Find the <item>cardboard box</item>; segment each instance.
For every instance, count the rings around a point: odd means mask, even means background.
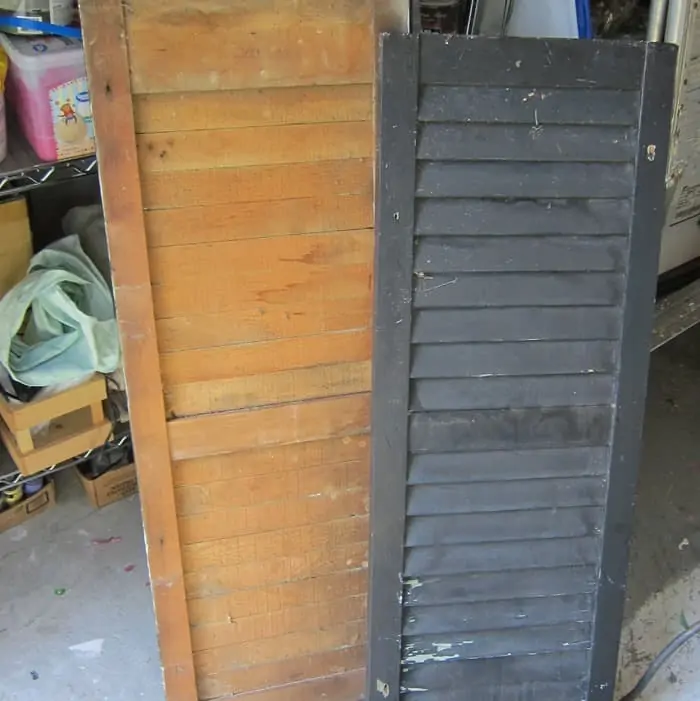
[[[42,513],[55,505],[55,488],[53,482],[48,482],[40,491],[33,495],[26,498],[18,504],[4,511],[0,512],[0,532],[4,532],[21,524],[32,517]]]
[[[22,198],[0,203],[0,298],[26,275],[30,259],[33,253],[32,248],[32,238],[25,199]]]
[[[79,468],[76,469],[78,476],[93,507],[100,508],[133,495],[137,493],[138,489],[135,463],[131,463],[120,467],[112,469],[94,479],[90,479],[82,474]]]

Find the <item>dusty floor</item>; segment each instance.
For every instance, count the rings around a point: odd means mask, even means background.
[[[43,701],[51,699],[78,701],[163,701],[138,500],[134,498],[94,512],[87,503],[73,474],[64,474],[57,481],[59,503],[55,509],[0,537],[0,701]],[[635,539],[632,552],[626,625],[621,650],[620,694],[631,687],[653,656],[686,624],[700,619],[700,327],[658,351],[653,357],[645,435],[645,451],[640,473]],[[700,639],[685,647],[659,675],[644,697],[644,701],[697,701],[700,697]]]
[[[0,536],[0,701],[140,701],[164,701],[138,499],[134,497],[95,511],[90,507],[75,476],[68,472],[57,479],[58,504],[54,509]]]
[[[628,582],[627,622],[622,638],[618,692],[627,691],[644,671],[653,657],[686,626],[700,619],[700,327],[696,327],[652,355],[643,458],[639,477],[635,528]],[[700,638],[686,645],[657,676],[643,697],[644,701],[698,701],[700,697]]]

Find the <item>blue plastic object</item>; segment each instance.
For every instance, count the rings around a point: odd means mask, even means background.
[[[0,29],[6,27],[31,31],[38,32],[49,35],[55,35],[75,39],[82,39],[82,34],[80,29],[76,27],[59,25],[30,19],[17,17],[10,15],[0,15]]]
[[[590,4],[590,0],[576,0],[576,11],[579,33],[579,38],[584,39],[589,39],[593,38],[593,32],[591,20]]]

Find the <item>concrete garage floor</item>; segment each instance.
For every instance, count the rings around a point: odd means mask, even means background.
[[[140,701],[164,701],[138,497],[134,497],[96,511],[90,506],[74,473],[57,476],[57,507],[0,536],[0,701]]]
[[[649,383],[643,457],[639,476],[634,536],[628,580],[627,622],[623,631],[617,691],[618,696],[631,688],[657,653],[686,626],[700,620],[700,327],[696,327],[653,354]],[[700,697],[700,638],[696,638],[679,651],[658,674],[643,696],[644,701],[698,701]]]
[[[138,501],[136,497],[94,512],[89,506],[73,474],[63,474],[57,480],[58,506],[53,510],[0,537],[0,701],[43,701],[51,699],[78,701],[163,701],[159,664]],[[661,349],[653,355],[636,519],[618,688],[618,697],[634,684],[655,654],[687,624],[700,619],[700,326]],[[661,672],[643,697],[644,701],[698,701],[700,697],[700,639],[688,644]]]

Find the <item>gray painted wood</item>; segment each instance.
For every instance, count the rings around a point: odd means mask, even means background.
[[[542,509],[512,510],[505,516],[502,512],[417,516],[409,520],[406,533],[406,547],[455,544],[462,544],[494,540],[498,541],[562,537],[566,538],[590,536],[600,532],[603,518],[602,500],[598,500],[601,506],[589,506],[570,508],[553,508],[548,504]]]
[[[452,87],[427,85],[422,88],[418,119],[424,122],[482,123],[489,124],[500,123],[533,125],[537,123],[541,125],[594,125],[627,126],[636,124],[639,112],[639,94],[636,90],[626,91],[596,89],[596,99],[592,100],[590,92],[579,88],[543,88],[536,87],[518,88],[481,86],[477,87],[461,86]]]
[[[565,446],[561,448],[548,449],[491,451],[485,452],[455,452],[411,455],[408,478],[409,485],[428,484],[484,482],[504,482],[526,478],[534,479],[598,475],[607,475],[609,454],[607,448]]]
[[[419,200],[416,204],[416,236],[437,235],[544,235],[549,234],[564,235],[624,235],[628,232],[631,213],[631,203],[629,199],[609,199],[545,198],[515,199],[453,199]]]
[[[437,343],[508,341],[542,341],[565,340],[577,341],[618,339],[620,335],[621,311],[615,307],[533,307],[482,309],[419,310],[415,315],[412,337],[413,343]]]
[[[485,198],[489,197],[508,198],[611,198],[629,198],[633,192],[634,170],[632,164],[614,163],[556,163],[544,162],[528,163],[480,162],[464,161],[458,162],[422,161],[417,164],[416,196],[423,198]]]
[[[623,42],[492,40],[424,36],[412,40],[412,54],[383,55],[383,76],[412,74],[409,89],[401,93],[399,82],[382,86],[382,100],[390,91],[407,116],[382,122],[380,163],[379,254],[375,355],[371,621],[368,701],[471,701],[611,701],[625,562],[625,532],[630,507],[644,391],[647,322],[654,290],[655,269],[649,239],[658,241],[668,123],[673,64],[664,50]],[[644,126],[650,83],[666,80],[664,98],[654,108],[654,128]]]
[[[636,148],[636,135],[631,127],[599,126],[542,125],[537,112],[529,124],[521,125],[429,123],[419,129],[417,157],[423,160],[446,161],[529,161],[628,162],[634,156]]]
[[[496,512],[507,518],[502,512],[532,509],[545,509],[554,504],[559,508],[603,505],[606,494],[606,479],[601,476],[516,480],[510,481],[411,486],[408,493],[407,512],[409,516],[430,515],[465,514],[477,512]]]
[[[597,584],[596,565],[579,565],[556,568],[533,568],[519,571],[476,573],[466,573],[462,572],[452,576],[424,574],[419,578],[407,578],[404,596],[404,602],[407,607],[421,605],[446,606],[465,602],[505,600],[511,597],[532,597],[553,596],[594,592]]]
[[[619,273],[563,273],[543,272],[509,273],[501,275],[474,273],[467,274],[453,273],[432,273],[415,278],[414,303],[416,309],[441,308],[525,306],[616,306],[621,302],[625,278]]]
[[[593,614],[593,598],[590,594],[518,599],[511,599],[505,602],[493,601],[451,606],[450,615],[446,616],[437,606],[414,607],[407,611],[404,627],[404,635],[410,636],[468,632],[514,628],[521,628],[525,625],[551,625],[573,622],[591,622]]]
[[[612,373],[615,367],[615,343],[611,341],[557,341],[551,342],[540,341],[536,342],[523,342],[424,344],[416,345],[413,350],[411,370],[411,378],[463,378],[468,377],[485,378],[495,376],[512,377],[572,375],[579,374]]]

